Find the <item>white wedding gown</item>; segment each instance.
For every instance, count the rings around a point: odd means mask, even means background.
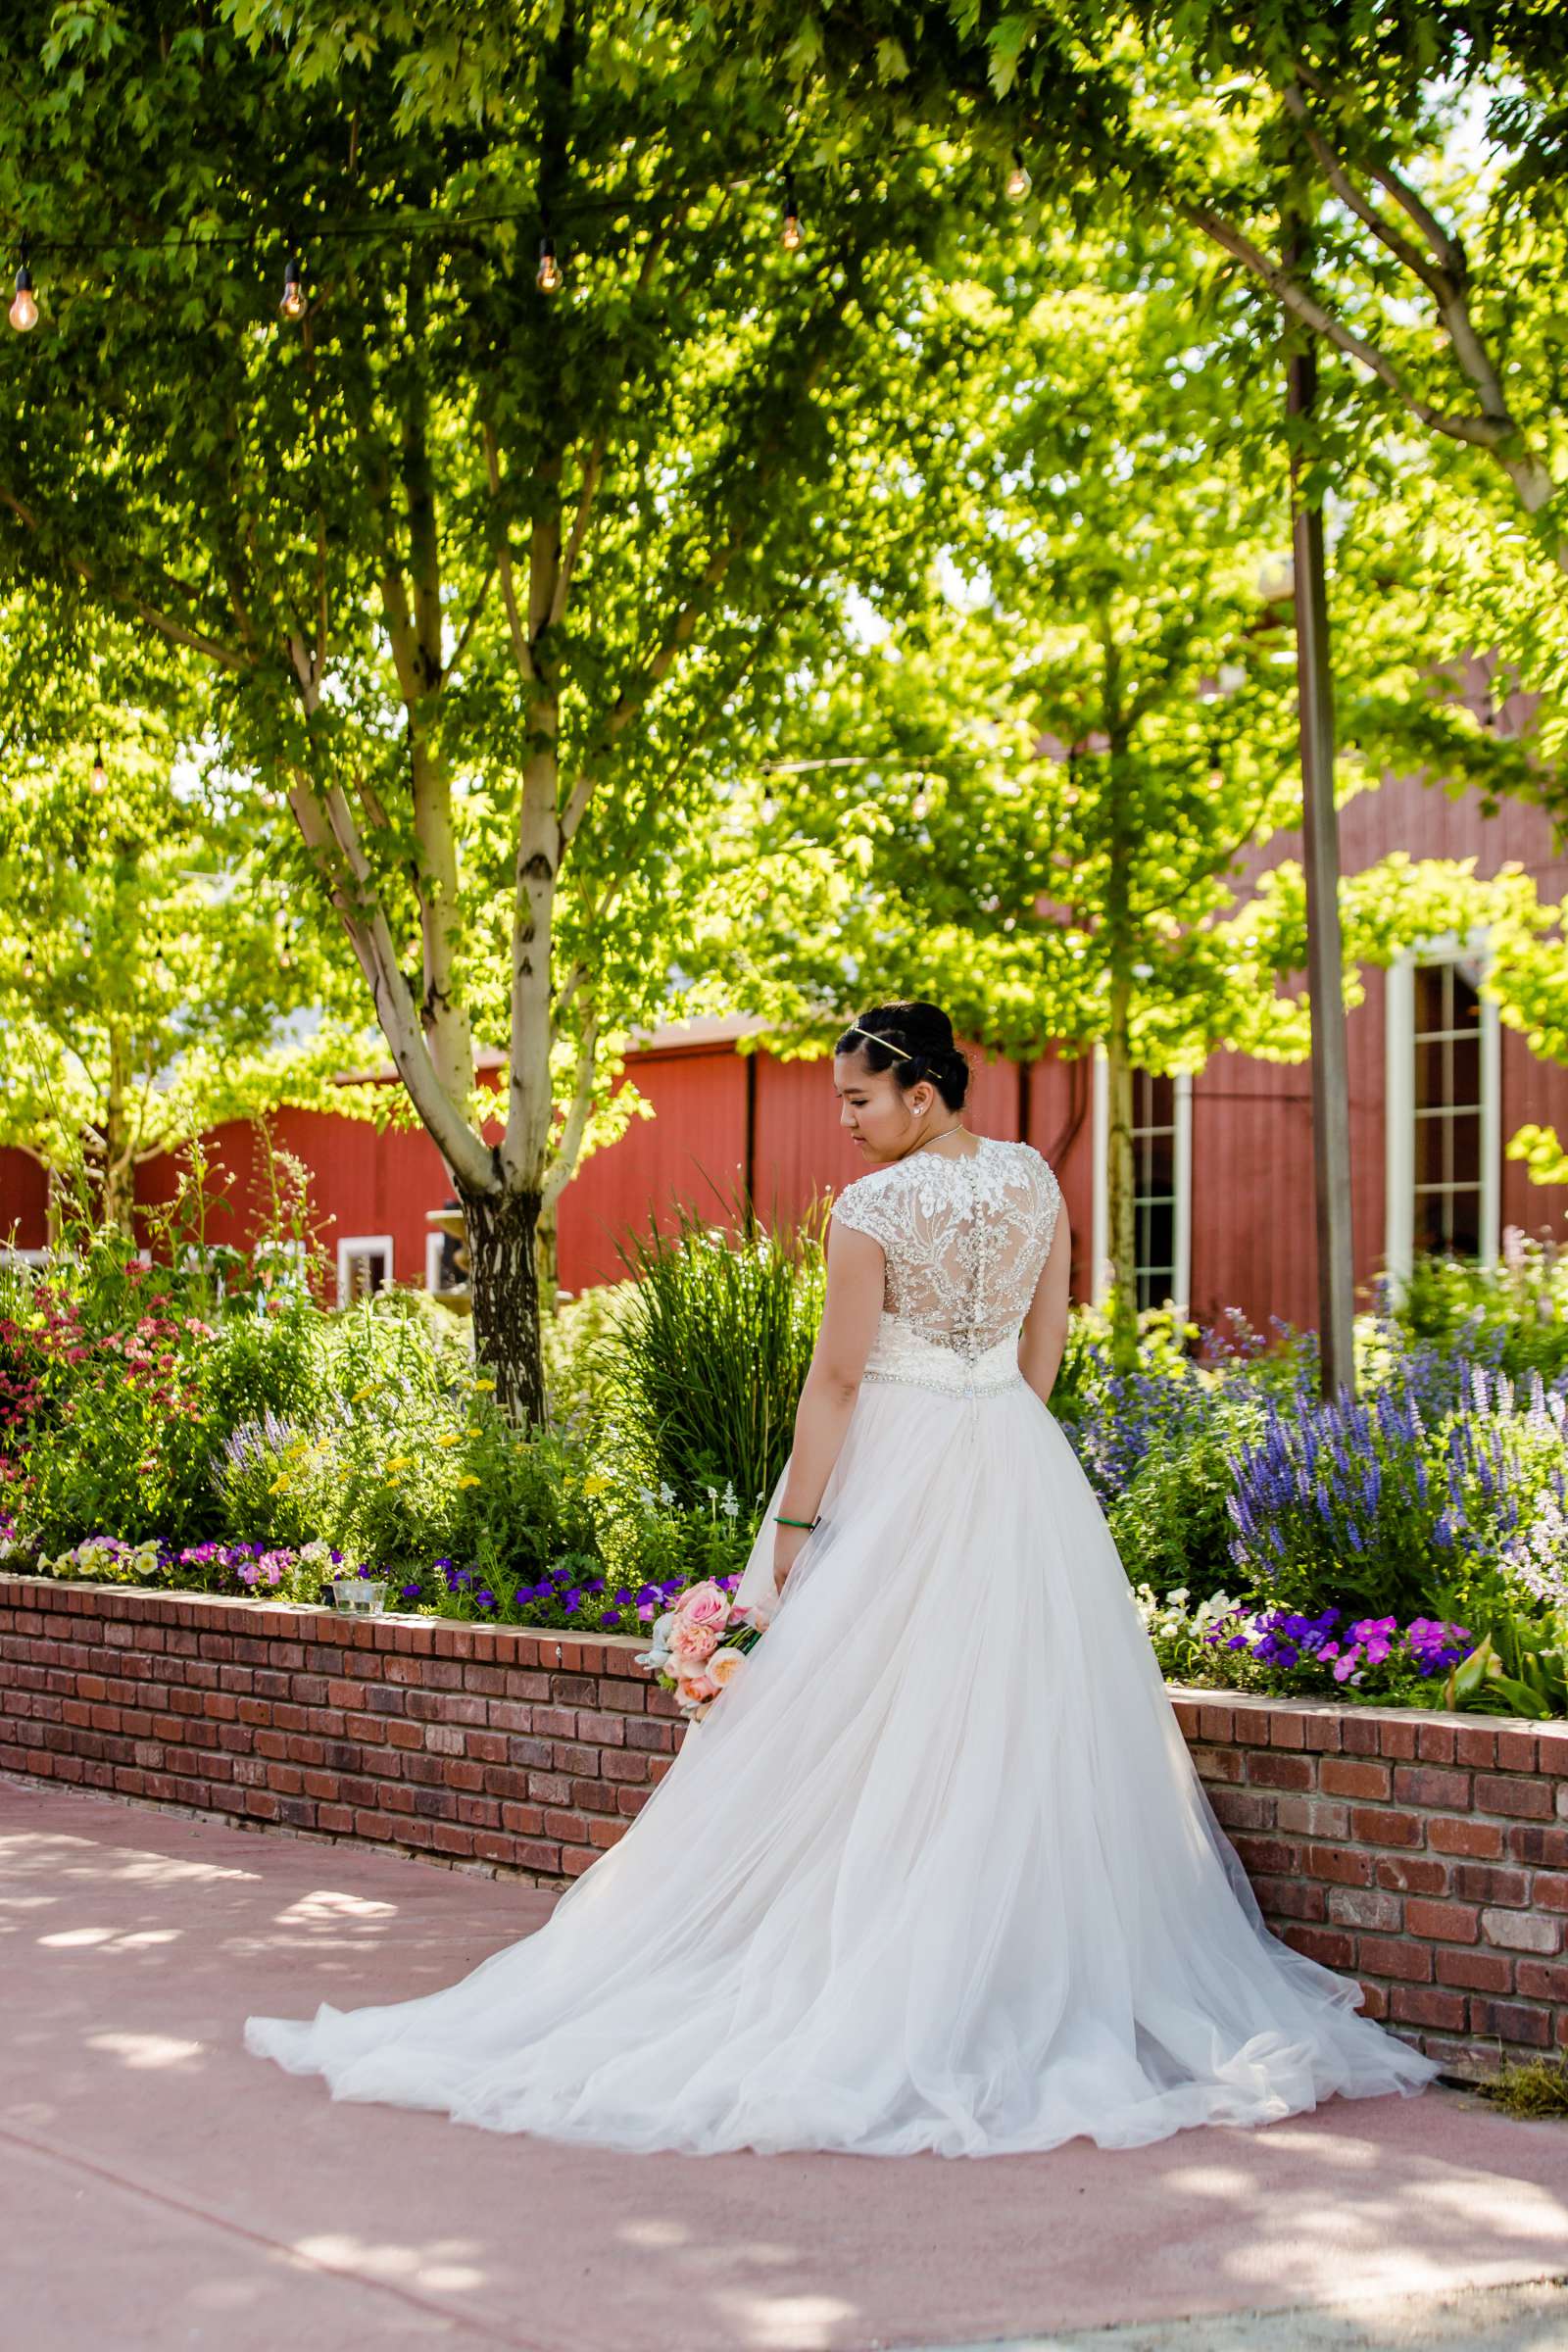
[[[246,2048],[324,2079],[334,2098],[441,2109],[463,2124],[638,2151],[809,2150],[982,2156],[1047,2150],[1080,2133],[1107,2148],[1138,2145],[1198,2124],[1265,2125],[1329,2097],[1417,2092],[1439,2065],[1362,2015],[1360,1987],[1272,1936],[1193,1767],[1102,1510],[1059,1425],[1018,1373],[1017,1332],[1045,1262],[1061,1194],[1050,1165],[1028,1146],[985,1139],[971,1157],[917,1152],[850,1184],[833,1213],[878,1240],[887,1255],[886,1312],[813,1534],[776,1601],[770,1567],[776,1487],[736,1597],[773,1612],[766,1634],[685,1743],[621,1840],[564,1891],[545,1927],[495,1953],[450,1987],[399,2003],[245,2022]]]

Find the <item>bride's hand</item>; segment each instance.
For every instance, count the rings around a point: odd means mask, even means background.
[[[775,1531],[773,1569],[776,1592],[781,1593],[786,1580],[803,1546],[808,1540],[809,1530],[778,1525]]]

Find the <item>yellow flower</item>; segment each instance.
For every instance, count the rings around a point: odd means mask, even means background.
[[[385,1463],[385,1470],[389,1475],[405,1469],[411,1465],[413,1457],[399,1455],[391,1458]]]
[[[288,1484],[286,1475],[280,1474],[270,1485],[269,1492],[275,1494],[286,1491]]]
[[[467,1425],[466,1433],[468,1437],[476,1437],[482,1434],[481,1425]]]
[[[472,1385],[476,1391],[494,1391],[496,1384],[494,1379],[489,1377],[476,1378]]]
[[[401,1483],[399,1475],[394,1473],[386,1477],[385,1484],[387,1488],[397,1488]]]
[[[591,1496],[609,1491],[612,1481],[603,1474],[596,1472],[591,1474],[584,1480],[582,1491],[585,1496]]]
[[[352,1395],[351,1402],[358,1403],[365,1400],[374,1394],[379,1384],[375,1380],[365,1384]]]
[[[465,1489],[478,1486],[481,1482],[478,1477],[472,1474],[467,1474],[459,1479],[457,1483],[460,1489]]]
[[[442,1447],[449,1448],[461,1443],[461,1437],[455,1433],[445,1433],[438,1436],[435,1443]]]

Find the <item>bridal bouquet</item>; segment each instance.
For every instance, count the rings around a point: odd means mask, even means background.
[[[688,1588],[676,1604],[653,1623],[650,1649],[636,1654],[636,1663],[647,1666],[662,1687],[673,1691],[687,1720],[698,1722],[734,1676],[762,1632],[750,1610],[738,1607],[720,1585],[710,1579]]]

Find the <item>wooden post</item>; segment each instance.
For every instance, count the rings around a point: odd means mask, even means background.
[[[1353,1388],[1353,1274],[1347,1021],[1343,994],[1343,953],[1338,902],[1340,859],[1334,793],[1334,714],[1322,513],[1301,492],[1305,454],[1293,436],[1291,476],[1307,939],[1307,974],[1311,1019],[1311,1091],[1321,1389],[1325,1397]],[[1310,338],[1297,328],[1299,344],[1287,362],[1287,414],[1294,418],[1311,415],[1316,395],[1316,356]]]

